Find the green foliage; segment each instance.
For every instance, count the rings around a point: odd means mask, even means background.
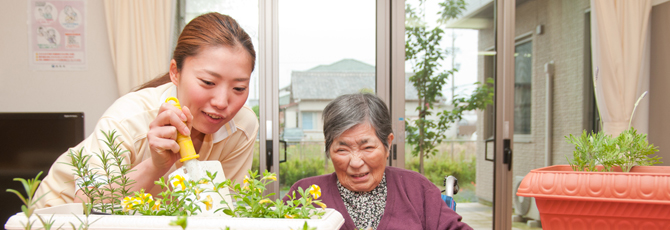
[[[456,177],[461,185],[468,184],[476,180],[476,160],[475,155],[467,158],[461,153],[456,159],[446,158],[434,159],[426,162],[425,167],[426,172],[425,175],[433,184],[443,186],[445,176],[451,175]],[[409,159],[406,163],[406,168],[417,172],[419,168],[419,158],[405,158]]]
[[[307,158],[302,160],[296,159],[285,162],[280,164],[281,180],[280,186],[287,189],[299,180],[304,178],[332,173],[334,170],[332,166],[328,167],[328,172],[324,168],[324,164],[327,159],[321,158]],[[327,161],[331,166],[332,164],[328,159]]]
[[[8,189],[5,191],[16,194],[20,198],[23,203],[21,207],[22,212],[24,213],[28,221],[29,221],[35,209],[35,205],[40,199],[44,197],[45,194],[39,197],[34,198],[34,194],[39,185],[41,181],[38,179],[43,172],[39,172],[37,176],[33,179],[26,180],[22,178],[14,178],[14,181],[18,181],[22,183],[23,186],[26,193],[26,196],[16,190],[12,189]],[[30,222],[22,223],[25,229],[31,229],[34,224],[34,221]],[[44,220],[37,214],[39,220],[44,224]]]
[[[187,216],[185,215],[181,216],[177,216],[179,217],[177,219],[170,222],[169,225],[172,226],[178,226],[182,228],[183,230],[186,229],[187,225]]]
[[[78,151],[70,150],[68,154],[71,162],[66,164],[73,167],[73,174],[81,179],[76,182],[88,199],[83,201],[85,218],[75,217],[81,222],[77,225],[70,223],[72,229],[89,229],[94,222],[88,221],[93,209],[103,210],[112,214],[172,215],[179,217],[170,223],[171,226],[179,226],[185,229],[187,225],[187,217],[201,211],[200,205],[204,205],[207,210],[211,210],[213,200],[209,194],[205,197],[204,193],[215,193],[222,197],[221,189],[230,189],[233,193],[232,197],[236,202],[236,207],[231,207],[224,199],[220,202],[228,206],[217,210],[236,217],[285,218],[294,218],[309,219],[314,217],[321,218],[325,212],[317,210],[314,206],[319,206],[325,210],[326,205],[317,199],[322,195],[319,186],[313,185],[306,189],[298,188],[299,199],[293,191],[286,204],[279,199],[272,201],[267,197],[275,194],[263,195],[267,185],[277,179],[275,174],[264,172],[262,177],[258,179],[257,171],[249,171],[251,178],[245,176],[244,187],[229,180],[218,183],[213,183],[216,173],[207,172],[207,177],[197,181],[186,180],[179,175],[166,179],[161,177],[155,184],[160,185],[164,191],[157,195],[161,198],[156,199],[142,190],[134,192],[133,196],[126,196],[128,187],[135,182],[125,176],[132,169],[122,163],[125,151],[120,148],[121,143],[116,144],[116,131],[104,132],[105,142],[109,150],[96,154],[102,165],[93,165],[90,161],[92,155],[84,153],[83,148]],[[40,183],[39,177],[42,171],[33,179],[14,178],[22,183],[27,193],[27,197],[12,188],[6,191],[16,194],[23,202],[22,210],[29,220],[35,209],[35,203],[45,195],[35,198],[34,194]],[[50,229],[55,222],[53,218],[46,220],[36,215],[46,230]],[[34,221],[27,223],[22,223],[26,229],[32,229]],[[312,229],[305,225],[303,229]]]
[[[413,156],[419,156],[419,173],[424,173],[423,159],[438,152],[436,148],[446,137],[446,132],[453,124],[462,119],[463,112],[481,109],[485,109],[487,105],[493,103],[493,94],[494,90],[492,81],[487,82],[488,84],[477,83],[477,88],[469,98],[455,97],[452,102],[454,110],[448,111],[439,111],[435,114],[438,119],[434,120],[429,118],[433,113],[434,107],[442,96],[442,88],[451,77],[459,70],[455,69],[440,71],[446,52],[440,45],[444,32],[439,26],[431,29],[424,20],[426,16],[421,7],[425,3],[420,0],[420,6],[417,10],[407,3],[406,8],[406,22],[405,26],[406,36],[405,54],[406,60],[412,63],[413,74],[409,79],[417,91],[418,101],[418,119],[406,119],[407,142],[415,147],[412,151]],[[438,13],[440,16],[439,23],[443,23],[450,19],[457,17],[465,8],[465,2],[461,0],[447,0],[439,4],[442,10]]]
[[[89,200],[84,202],[92,204],[93,209],[106,213],[119,214],[123,214],[122,208],[120,202],[121,198],[129,195],[129,186],[136,183],[126,176],[132,171],[129,165],[124,163],[124,154],[129,151],[119,148],[123,142],[115,143],[118,137],[115,130],[107,132],[101,131],[105,139],[102,140],[106,145],[109,150],[100,149],[100,153],[94,154],[100,162],[100,165],[90,163],[90,160],[93,155],[85,154],[82,147],[78,152],[70,149],[68,155],[71,161],[67,164],[73,167],[74,176],[81,179],[76,181],[77,185]]]
[[[363,88],[359,90],[359,93],[376,94],[375,93],[374,89],[368,88]]]
[[[132,214],[139,213],[143,215],[172,216],[187,216],[194,215],[201,210],[198,204],[206,202],[206,197],[200,197],[199,193],[205,190],[201,184],[208,184],[211,180],[207,179],[200,181],[186,180],[180,175],[176,175],[166,180],[164,176],[154,183],[162,187],[163,191],[158,194],[158,198],[154,200],[151,194],[146,194],[143,189],[134,193],[134,196],[124,198],[123,203],[124,207],[124,211]]]
[[[36,216],[38,216],[38,219],[41,223],[43,227],[41,227],[45,230],[50,230],[53,226],[55,224],[55,220],[53,219],[54,215],[53,214],[50,218],[46,220],[42,218],[42,217],[36,214]],[[61,229],[62,225],[61,226],[57,229]]]
[[[76,178],[80,178],[80,180],[76,181],[77,185],[86,196],[90,200],[82,202],[91,203],[91,204],[95,202],[96,189],[104,185],[97,179],[101,176],[93,172],[93,166],[89,162],[92,156],[84,153],[83,147],[77,151],[70,149],[68,155],[70,158],[70,163],[65,163],[73,167],[74,174]]]
[[[276,175],[265,171],[261,178],[256,171],[249,170],[250,177],[245,177],[243,184],[235,184],[231,181],[227,180],[215,186],[215,190],[224,189],[230,189],[232,193],[232,197],[237,205],[233,207],[222,199],[221,203],[227,206],[217,210],[233,217],[266,218],[287,218],[308,219],[314,216],[321,218],[325,212],[316,210],[315,204],[325,209],[327,206],[317,199],[321,196],[321,191],[319,187],[314,184],[305,190],[298,188],[300,198],[296,197],[295,191],[289,196],[289,200],[285,203],[280,199],[273,201],[268,198],[275,194],[273,193],[263,195],[267,185],[277,180]]]
[[[41,182],[42,181],[38,179],[43,172],[39,172],[37,176],[33,179],[26,180],[21,178],[14,178],[14,181],[20,181],[23,185],[26,192],[26,196],[15,190],[11,189],[7,189],[7,191],[15,194],[23,201],[24,205],[21,206],[22,211],[26,216],[27,220],[29,220],[36,208],[35,204],[46,195],[46,193],[39,197],[35,198],[34,195],[36,190]],[[80,222],[78,227],[71,223],[70,224],[72,228],[78,230],[80,229],[85,230],[89,228],[95,221],[91,222],[88,221],[88,217],[91,212],[92,206],[91,204],[83,203],[84,209],[85,219],[83,220],[78,217],[77,218]],[[47,219],[42,218],[40,215],[35,214],[42,225],[41,229],[48,230],[52,228],[55,222],[52,214],[51,218]],[[31,229],[34,225],[34,221],[31,222],[23,223],[22,224],[26,230]],[[57,229],[61,229],[60,227]]]
[[[92,224],[96,222],[99,218],[92,222],[89,222],[89,217],[93,208],[93,204],[89,203],[82,203],[84,211],[84,216],[85,216],[83,220],[77,216],[75,216],[78,220],[80,225],[76,226],[70,222],[70,225],[72,229],[77,230],[88,230]]]
[[[637,165],[644,166],[648,166],[660,163],[662,163],[659,156],[650,157],[648,156],[658,151],[658,147],[648,143],[647,138],[647,134],[638,133],[633,127],[619,134],[619,135],[616,139],[617,146],[622,158],[622,163],[620,166],[624,172],[629,172],[632,167]]]
[[[648,165],[653,165],[658,163],[662,163],[659,156],[650,157],[649,155],[653,154],[659,150],[654,145],[648,143],[646,134],[639,133],[632,127],[620,133],[615,139],[610,135],[606,135],[602,132],[588,134],[585,130],[580,137],[571,135],[565,137],[567,142],[575,145],[575,149],[573,152],[573,159],[568,161],[574,171],[600,171],[596,165],[603,165],[603,171],[612,171],[614,167],[619,166],[623,172],[629,172],[633,166],[639,165],[643,166]]]
[[[303,227],[295,230],[314,230],[318,229],[315,227],[309,227],[308,223],[305,221],[303,226],[301,226]],[[293,230],[292,227],[291,230]]]
[[[122,142],[116,143],[118,137],[115,130],[107,132],[102,131],[105,138],[103,141],[110,151],[100,150],[100,154],[96,154],[101,163],[100,167],[104,171],[105,185],[113,185],[111,186],[103,186],[96,190],[101,201],[109,201],[107,202],[100,202],[97,208],[101,211],[104,212],[119,213],[120,206],[120,198],[127,196],[129,193],[129,186],[136,183],[126,176],[126,175],[132,171],[130,165],[123,163],[124,155],[128,151],[120,148]]]
[[[260,120],[259,106],[257,105],[256,105],[252,107],[252,109],[255,114],[257,118],[257,120]]]
[[[458,17],[461,13],[462,11],[466,9],[466,5],[465,1],[461,0],[447,0],[439,3],[441,9],[438,13],[439,16],[440,14],[440,18],[438,19],[438,23],[443,24],[447,22],[449,20]]]

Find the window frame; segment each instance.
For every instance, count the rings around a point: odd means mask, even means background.
[[[516,53],[516,47],[525,43],[531,42],[531,67],[533,62],[534,55],[532,55],[534,52],[533,31],[522,34],[516,37],[514,47]],[[520,134],[514,133],[514,142],[520,142],[524,143],[532,142],[532,135],[534,134],[533,129],[533,125],[532,121],[529,125],[529,133],[525,134]],[[533,69],[531,68],[530,75],[530,112],[531,122],[533,115],[533,110],[532,106],[535,102],[533,97],[534,91],[533,81],[535,76]],[[515,92],[516,95],[516,89]],[[516,73],[515,76],[516,78]]]

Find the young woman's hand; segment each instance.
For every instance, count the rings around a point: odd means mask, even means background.
[[[157,116],[153,122],[151,122],[149,131],[147,137],[149,143],[153,165],[157,169],[166,172],[176,161],[180,157],[179,152],[180,147],[176,141],[178,133],[188,136],[191,134],[190,130],[193,117],[189,109],[184,105],[181,110],[171,104],[167,103],[163,103],[160,108]]]

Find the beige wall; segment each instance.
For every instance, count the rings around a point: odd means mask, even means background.
[[[653,7],[651,17],[651,55],[650,88],[649,98],[650,102],[649,121],[649,141],[659,148],[658,155],[662,157],[663,165],[670,166],[670,149],[667,149],[667,144],[670,139],[670,123],[667,119],[670,118],[670,91],[666,90],[670,87],[670,60],[670,27],[667,26],[670,21],[670,1]]]
[[[584,79],[591,76],[585,76],[584,69],[589,60],[584,60],[584,53],[591,51],[584,48],[585,35],[590,32],[585,30],[586,11],[590,6],[590,2],[586,0],[569,0],[561,1],[533,0],[517,7],[516,18],[516,34],[520,35],[529,32],[533,32],[533,56],[532,108],[531,137],[530,142],[522,143],[515,143],[514,175],[523,176],[532,169],[544,166],[545,141],[546,133],[546,75],[544,71],[544,64],[553,61],[555,69],[554,79],[553,118],[552,160],[553,164],[567,164],[566,154],[571,154],[574,147],[566,142],[564,136],[571,134],[581,134],[586,118],[584,105],[590,103],[584,98],[585,83]],[[538,25],[543,25],[543,34],[534,33]]]
[[[0,9],[0,31],[1,37],[0,48],[2,52],[0,59],[0,112],[85,112],[85,135],[89,135],[98,119],[106,109],[118,96],[107,35],[103,1],[86,1],[86,12],[87,58],[88,68],[83,71],[34,71],[29,69],[28,32],[28,2],[24,0],[5,4]]]

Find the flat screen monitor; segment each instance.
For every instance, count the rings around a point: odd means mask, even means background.
[[[0,212],[0,220],[3,225],[10,216],[20,211],[21,201],[15,194],[6,192],[7,187],[14,189],[25,195],[25,191],[20,182],[12,180],[17,177],[26,179],[33,178],[42,170],[41,180],[47,174],[50,167],[59,156],[70,148],[75,146],[84,139],[84,114],[80,112],[68,112],[66,113],[0,113],[0,157],[0,198],[3,202],[3,208]]]

